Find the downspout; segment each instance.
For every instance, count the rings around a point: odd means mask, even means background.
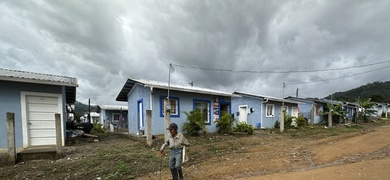
[[[264,101],[265,99],[265,101],[261,103],[261,117],[260,121],[261,125],[260,129],[262,129],[263,125],[263,104],[267,103],[268,101],[268,99],[267,98],[263,98]]]

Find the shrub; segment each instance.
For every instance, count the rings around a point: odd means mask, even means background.
[[[275,129],[280,128],[280,122],[279,121],[275,121],[274,128],[277,128]]]
[[[102,126],[102,124],[98,123],[94,123],[93,126],[92,131],[98,133],[104,133],[105,132]]]
[[[231,115],[227,113],[223,113],[221,117],[214,122],[214,123],[218,123],[216,124],[217,130],[220,133],[229,133],[232,127],[233,127],[233,123],[236,121],[231,117]]]
[[[233,127],[233,131],[236,132],[245,132],[251,135],[254,133],[254,128],[253,126],[248,124],[245,122],[239,122],[241,123],[237,123],[235,127]]]
[[[305,126],[307,125],[307,123],[306,119],[302,116],[298,116],[297,121],[298,127]]]
[[[187,121],[184,123],[182,128],[183,132],[185,132],[190,135],[199,135],[200,130],[201,131],[206,132],[205,129],[205,122],[203,118],[203,116],[200,110],[198,109],[196,109],[190,112],[184,112],[187,116]]]

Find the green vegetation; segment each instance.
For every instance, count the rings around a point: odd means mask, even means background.
[[[235,127],[233,127],[233,131],[236,132],[245,132],[249,134],[250,135],[252,135],[254,132],[254,128],[253,126],[248,124],[245,122],[239,122],[241,123],[237,123]]]
[[[363,109],[361,113],[361,117],[362,116],[364,121],[366,122],[368,121],[368,117],[373,114],[375,114],[376,110],[369,109],[373,107],[375,103],[371,102],[370,103],[371,99],[371,98],[366,99],[368,100],[359,99],[357,100],[359,104],[362,108]]]
[[[341,103],[335,106],[333,104],[329,103],[327,103],[327,105],[323,112],[321,112],[322,117],[323,116],[326,116],[328,119],[328,127],[332,127],[333,117],[334,117],[338,118],[338,122],[341,122],[341,119],[347,112],[341,110],[342,105]]]
[[[361,86],[357,88],[343,92],[337,92],[333,94],[333,99],[335,100],[353,102],[358,98],[366,99],[371,98],[372,101],[375,102],[390,103],[390,81],[385,81],[387,82],[377,82],[369,83],[366,85]],[[324,98],[329,99],[330,99],[330,95]]]
[[[230,114],[226,113],[223,113],[221,117],[215,121],[217,129],[218,132],[221,133],[225,133],[225,134],[230,132],[231,128],[232,128],[235,121],[236,120],[232,118]]]
[[[187,121],[183,124],[182,130],[187,134],[192,135],[199,135],[199,134],[201,131],[206,132],[205,126],[206,127],[202,112],[198,109],[196,109],[187,113],[189,112],[183,112],[185,113],[187,117]]]

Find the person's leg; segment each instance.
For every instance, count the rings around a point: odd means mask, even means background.
[[[178,180],[178,171],[176,167],[176,157],[175,153],[176,154],[174,150],[170,150],[170,155],[169,166],[172,176],[173,180]]]
[[[175,157],[175,167],[177,170],[179,177],[180,180],[183,180],[182,164],[182,149],[178,149],[180,150],[176,150]]]

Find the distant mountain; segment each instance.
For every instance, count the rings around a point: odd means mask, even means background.
[[[75,103],[75,107],[74,112],[77,114],[84,114],[84,113],[89,111],[89,109],[88,104],[84,104],[80,102],[76,101]],[[91,112],[96,112],[97,108],[96,104],[95,106],[91,105]]]
[[[334,93],[332,99],[342,101],[355,102],[358,98],[362,99],[366,99],[371,98],[371,101],[375,102],[390,103],[390,81],[385,81],[387,82],[377,82],[369,83],[366,85],[361,86],[357,88],[353,89],[343,92],[338,92]],[[328,96],[324,98],[326,99],[331,99],[331,95]]]

